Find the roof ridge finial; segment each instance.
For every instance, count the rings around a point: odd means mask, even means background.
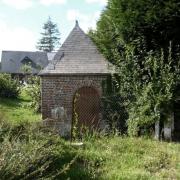
[[[75,22],[75,27],[79,27],[79,23],[77,19]]]

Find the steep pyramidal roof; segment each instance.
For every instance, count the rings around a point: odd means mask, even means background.
[[[40,72],[40,75],[44,75],[69,74],[107,74],[111,73],[108,62],[97,49],[97,48],[90,38],[85,34],[79,26],[77,20],[75,26],[55,56],[53,61],[44,69]]]

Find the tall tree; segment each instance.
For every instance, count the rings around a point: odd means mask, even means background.
[[[152,50],[161,51],[161,48],[163,48],[164,52],[168,52],[169,44],[171,40],[172,50],[179,53],[180,47],[180,35],[179,37],[180,29],[179,23],[180,21],[180,4],[179,0],[120,0],[109,0],[106,9],[102,12],[101,17],[97,24],[97,30],[90,33],[102,52],[112,61],[117,58],[115,57],[117,52],[121,53],[124,45],[131,44],[135,45],[137,49],[138,53],[140,53],[144,50],[146,52]]]
[[[174,101],[178,95],[178,91],[180,84],[180,69],[179,65],[180,59],[179,55],[180,47],[180,28],[179,24],[180,20],[180,0],[109,0],[106,8],[102,13],[100,19],[97,24],[97,29],[94,31],[90,31],[89,34],[97,45],[106,58],[116,66],[115,84],[117,88],[117,94],[125,99],[123,103],[129,116],[127,121],[128,127],[128,131],[130,135],[137,135],[139,130],[144,130],[156,122],[167,122],[169,118],[167,114],[172,110]]]
[[[42,28],[43,28],[43,32],[41,34],[42,36],[40,40],[38,41],[37,46],[38,49],[46,52],[51,52],[55,50],[56,50],[57,46],[61,43],[59,42],[60,40],[60,34],[56,23],[53,23],[50,17],[49,17],[47,21],[48,22],[45,22]]]

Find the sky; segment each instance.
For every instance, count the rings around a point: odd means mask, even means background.
[[[38,40],[41,36],[42,28],[43,24],[47,21],[48,17],[50,16],[53,22],[56,23],[61,34],[61,38],[60,43],[62,44],[74,26],[75,24],[75,20],[78,20],[81,28],[86,32],[90,28],[96,29],[96,22],[100,16],[101,11],[106,7],[107,0],[0,0],[0,56],[2,50],[7,50],[36,51],[36,45]]]

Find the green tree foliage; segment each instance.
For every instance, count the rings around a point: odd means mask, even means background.
[[[19,90],[20,90],[18,81],[15,80],[11,78],[11,75],[7,74],[0,74],[0,97],[16,98],[17,98],[19,94]]]
[[[40,40],[38,41],[37,46],[38,49],[46,52],[51,52],[55,50],[60,43],[59,42],[60,38],[60,34],[58,29],[57,24],[53,23],[50,17],[49,17],[47,21],[47,22],[44,23],[43,28],[43,32],[41,34],[42,36]]]
[[[168,62],[164,63],[165,59],[163,50],[161,54],[152,51],[148,53],[148,55],[143,57],[143,69],[139,63],[139,56],[134,54],[134,48],[127,47],[125,51],[119,58],[116,65],[116,73],[113,78],[116,88],[116,92],[125,100],[118,102],[122,105],[121,110],[124,108],[124,112],[128,112],[127,120],[128,130],[128,134],[132,136],[136,136],[141,131],[147,133],[150,127],[157,121],[167,122],[168,114],[170,114],[172,109],[173,103],[176,98],[177,94],[175,90],[179,83],[180,77],[180,69],[179,65],[173,64],[173,60],[171,54],[171,47],[169,50],[167,61]],[[122,117],[117,121],[123,122],[121,111],[119,111],[119,115]],[[118,112],[113,111],[115,115]],[[112,104],[110,108],[113,108]]]
[[[40,112],[41,108],[41,96],[40,81],[40,77],[31,75],[31,77],[30,75],[27,79],[27,84],[25,88],[27,95],[30,96],[31,100],[30,104],[29,102],[29,107],[31,107],[34,111],[35,112]]]
[[[138,135],[138,132],[142,131],[146,132],[156,121],[166,122],[169,114],[171,114],[173,103],[176,98],[175,88],[179,82],[179,70],[180,70],[179,66],[173,65],[173,60],[171,56],[171,51],[169,51],[168,62],[164,64],[164,56],[163,51],[160,55],[156,53],[150,52],[144,58],[144,66],[143,70],[137,63],[138,59],[132,52],[126,52],[127,54],[125,60],[130,62],[126,64],[122,63],[119,69],[119,79],[123,79],[123,81],[116,83],[121,86],[120,89],[120,94],[129,95],[128,102],[127,100],[125,104],[129,114],[129,118],[127,122],[128,126],[128,131],[129,135]],[[124,64],[126,67],[121,68]],[[129,69],[129,73],[127,73],[127,69]]]
[[[33,75],[32,73],[32,69],[31,64],[25,64],[21,69],[24,74],[25,78],[24,79],[27,84],[25,85],[24,89],[27,94],[31,99],[31,102],[27,105],[35,111],[33,112],[40,112],[41,108],[41,96],[40,81],[40,77],[38,76]]]
[[[151,0],[109,0],[108,4],[105,10],[102,12],[101,17],[97,24],[97,31],[90,31],[90,35],[108,59],[113,62],[116,57],[115,51],[121,53],[124,48],[124,45],[131,44],[136,44],[136,50],[138,53],[143,53],[152,50],[161,51],[161,49],[168,53],[169,42],[172,41],[172,50],[179,53],[180,38],[179,34],[180,30],[180,26],[178,25],[180,21],[180,2],[177,0],[157,0],[159,1]]]
[[[25,64],[21,67],[21,71],[24,75],[29,74],[33,73],[32,72],[32,68],[30,62],[29,64]]]
[[[128,131],[130,135],[137,135],[139,131],[150,127],[154,123],[164,117],[162,121],[166,121],[167,115],[172,108],[172,103],[177,93],[176,88],[179,82],[179,56],[178,52],[180,49],[180,38],[179,34],[180,30],[178,23],[180,20],[180,3],[176,0],[162,0],[158,1],[146,0],[109,0],[107,7],[102,13],[100,19],[97,24],[97,30],[88,32],[90,36],[97,45],[106,58],[115,65],[117,69],[117,73],[114,77],[116,89],[121,97],[125,100],[123,104],[128,113],[128,118],[127,122],[128,126]]]

